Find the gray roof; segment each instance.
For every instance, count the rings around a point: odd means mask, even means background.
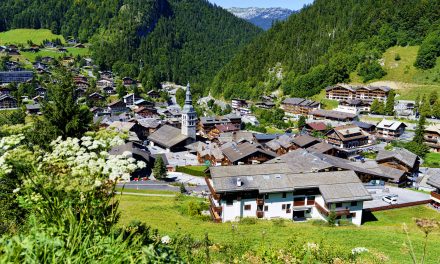
[[[315,142],[315,143],[319,143],[319,141],[318,139],[308,135],[301,135],[299,136],[294,138],[293,141],[297,146],[302,147],[309,145]]]
[[[286,149],[292,146],[293,144],[293,137],[286,134],[284,134],[264,144],[272,150],[275,151],[282,147]]]
[[[130,152],[134,155],[140,156],[144,161],[149,162],[150,160],[150,155],[149,151],[145,149],[140,145],[133,142],[129,142],[123,145],[113,147],[109,152],[109,155],[121,155],[126,151]]]
[[[332,145],[325,142],[321,142],[307,148],[307,151],[319,153],[324,153],[330,150],[334,149],[336,148]]]
[[[380,161],[385,160],[390,158],[394,158],[400,161],[411,168],[414,167],[418,157],[417,155],[405,149],[401,148],[395,148],[393,151],[381,150],[380,149],[376,158],[376,161]]]
[[[436,174],[438,175],[433,175],[428,178],[427,183],[427,184],[440,189],[440,174]]]
[[[254,140],[254,136],[252,132],[244,131],[237,131],[235,132],[231,132],[221,133],[218,138],[219,142],[222,143],[232,142],[247,141],[251,142]]]
[[[255,190],[261,193],[267,193],[291,191],[309,188],[319,188],[326,202],[336,202],[349,201],[370,200],[372,199],[368,192],[353,171],[340,171],[326,172],[304,173],[295,173],[287,167],[277,163],[268,164],[219,167],[210,167],[213,185],[217,192],[231,192],[247,190]],[[237,179],[240,178],[242,185],[237,187]]]
[[[344,119],[342,120],[349,119],[353,119],[358,115],[354,114],[331,110],[316,109],[316,110],[311,111],[310,115],[317,116],[321,116],[327,118],[340,119],[338,120]]]
[[[317,107],[319,106],[319,102],[314,101],[302,98],[287,98],[281,103],[286,104],[295,105],[299,106],[310,107]]]
[[[149,136],[148,139],[158,144],[167,148],[173,147],[174,146],[178,144],[187,139],[188,139],[188,137],[182,134],[180,129],[168,125],[164,125],[156,131]]]
[[[245,143],[237,144],[233,143],[230,147],[222,148],[223,154],[224,155],[228,158],[230,162],[235,162],[251,155],[259,152],[265,154],[269,156],[276,157],[276,154],[270,151],[264,150],[261,145],[253,143],[247,142],[243,142]]]

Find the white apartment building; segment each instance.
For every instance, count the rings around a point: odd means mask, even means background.
[[[316,219],[327,220],[331,210],[335,212],[338,220],[345,219],[356,225],[361,225],[362,221],[363,202],[373,199],[365,188],[354,171],[347,170],[343,171],[338,170],[333,171],[297,173],[284,163],[266,163],[259,165],[247,165],[224,167],[211,167],[211,179],[207,179],[208,186],[211,192],[210,200],[211,204],[210,210],[214,221],[219,222],[235,221],[245,217],[253,217],[265,219],[283,218],[295,221],[302,221],[310,219]]]

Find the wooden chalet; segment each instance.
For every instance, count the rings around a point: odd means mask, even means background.
[[[331,144],[343,149],[347,149],[361,147],[369,145],[369,134],[364,131],[356,125],[345,125],[343,126],[335,127],[326,133],[327,139],[327,143]]]
[[[140,116],[144,118],[153,117],[158,115],[157,109],[145,106],[142,106],[134,110],[135,114]]]
[[[376,135],[377,137],[387,141],[395,140],[395,139],[400,137],[405,131],[406,126],[403,122],[392,120],[387,120],[383,119],[376,127]]]
[[[322,122],[309,122],[301,129],[305,129],[305,131],[309,133],[318,132],[323,133],[327,132],[328,128],[326,124]]]
[[[377,163],[383,166],[402,171],[409,177],[418,175],[420,163],[420,159],[418,156],[407,150],[402,148],[396,148],[392,151],[380,150],[376,158]]]
[[[94,102],[97,103],[101,102],[105,102],[105,97],[102,95],[96,92],[91,94],[88,97],[89,100]]]
[[[212,140],[213,139],[217,138],[223,133],[234,132],[239,131],[239,129],[236,125],[232,124],[217,124],[219,125],[215,125],[213,129],[212,129],[208,132],[207,137]]]
[[[118,100],[118,101],[113,102],[109,104],[108,105],[108,110],[112,113],[118,113],[127,112],[128,110],[127,106],[122,100]]]
[[[16,99],[10,95],[8,94],[2,94],[4,95],[0,95],[0,108],[1,110],[10,109],[15,109],[18,107],[18,103]]]
[[[271,151],[265,150],[261,145],[249,142],[237,143],[233,142],[222,147],[222,151],[225,159],[222,165],[224,166],[262,163],[274,158],[278,155]]]
[[[293,150],[297,149],[297,145],[293,143],[294,139],[293,135],[284,134],[270,141],[265,144],[266,148],[274,152],[278,155],[282,155],[285,154],[290,151]]]
[[[342,112],[338,111],[330,110],[317,109],[310,112],[310,115],[312,115],[314,119],[322,120],[323,119],[342,122],[351,122],[357,120],[357,115],[355,114]]]
[[[308,115],[312,110],[319,109],[320,107],[320,103],[315,101],[310,100],[301,98],[287,98],[282,102],[281,107],[284,111],[291,114],[302,115]]]
[[[154,90],[150,90],[151,91],[147,92],[147,95],[151,98],[155,99],[160,98],[160,94],[159,92]]]
[[[326,98],[328,99],[341,101],[344,100],[351,100],[358,99],[363,101],[370,102],[370,103],[376,99],[380,101],[386,101],[388,94],[391,89],[389,87],[381,86],[352,86],[345,84],[337,84],[337,85],[326,88]]]
[[[431,151],[436,152],[440,152],[440,124],[434,124],[436,125],[431,125],[425,128],[424,137],[424,141],[426,145],[430,147]]]

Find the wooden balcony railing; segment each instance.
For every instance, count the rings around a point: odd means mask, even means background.
[[[431,197],[435,198],[439,200],[440,200],[440,194],[436,192],[432,191],[434,192],[431,192]]]
[[[262,211],[256,211],[256,214],[257,218],[263,218],[264,216],[264,212]]]
[[[307,205],[314,205],[315,204],[315,200],[307,200]]]
[[[220,214],[222,213],[222,208],[221,206],[217,206],[211,194],[209,197],[210,204],[212,209],[216,212]]]
[[[325,207],[324,207],[317,203],[315,203],[315,206],[320,213],[325,216],[328,216],[330,214],[330,210],[329,210]],[[336,213],[336,216],[348,215],[350,214],[350,210],[348,209],[337,209],[333,211]]]
[[[305,201],[294,201],[293,206],[304,206],[305,205]]]
[[[205,182],[206,182],[209,189],[213,198],[216,200],[220,200],[220,195],[217,194],[215,190],[211,184],[211,183],[208,177],[205,177]]]

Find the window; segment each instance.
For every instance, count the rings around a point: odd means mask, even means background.
[[[338,208],[342,207],[342,203],[336,203],[336,208]]]
[[[264,207],[264,211],[267,212],[268,210],[268,205],[265,205]]]
[[[231,199],[227,199],[226,201],[226,205],[233,205],[233,200]]]
[[[251,210],[251,205],[245,205],[244,207],[244,211],[245,209],[246,211]]]
[[[287,196],[286,192],[283,192],[282,194],[282,198],[286,198]]]
[[[286,204],[282,204],[282,210],[285,210],[286,208]]]
[[[267,199],[269,199],[269,194],[265,194],[264,198]]]
[[[290,209],[291,208],[291,204],[287,204],[287,209]]]
[[[357,206],[357,202],[355,201],[353,202],[351,202],[351,206]]]

